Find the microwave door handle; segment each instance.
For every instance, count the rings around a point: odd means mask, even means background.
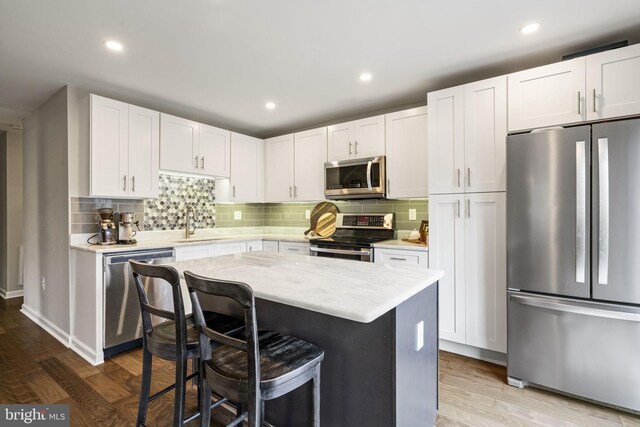
[[[368,188],[370,192],[373,190],[372,187],[371,173],[372,167],[372,162],[373,161],[369,160],[367,166],[367,182]]]

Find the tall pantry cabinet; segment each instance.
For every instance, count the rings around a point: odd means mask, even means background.
[[[504,76],[428,93],[428,149],[430,244],[430,267],[445,270],[445,276],[440,282],[440,337],[445,340],[502,353],[506,352],[506,151],[507,119],[507,77]]]

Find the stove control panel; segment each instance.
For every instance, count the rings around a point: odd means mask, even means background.
[[[373,213],[369,214],[365,213],[359,214],[346,214],[338,213],[336,224],[337,228],[347,228],[370,229],[392,229],[393,214],[381,214]]]

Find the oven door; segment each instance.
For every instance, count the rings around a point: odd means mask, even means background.
[[[325,198],[330,199],[384,198],[386,198],[386,179],[385,156],[379,156],[368,158],[329,162],[325,163]]]
[[[355,247],[350,249],[344,248],[330,247],[315,245],[312,244],[309,248],[312,256],[343,259],[368,262],[373,262],[372,251],[370,248],[359,248]]]

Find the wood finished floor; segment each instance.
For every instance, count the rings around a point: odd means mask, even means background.
[[[0,300],[0,403],[65,403],[70,405],[71,426],[132,426],[135,421],[141,372],[141,351],[137,350],[115,357],[94,368],[19,312],[22,299]],[[604,426],[640,426],[640,417],[534,388],[516,389],[505,384],[506,372],[503,367],[441,351],[440,380],[440,406],[437,426]],[[171,424],[173,399],[174,394],[170,393],[151,403],[148,420],[148,426],[167,426]],[[154,358],[154,367],[152,392],[163,388],[173,382],[173,364]],[[193,410],[195,402],[195,389],[190,389],[187,396],[187,411]],[[229,415],[221,412],[213,425],[224,425]]]

